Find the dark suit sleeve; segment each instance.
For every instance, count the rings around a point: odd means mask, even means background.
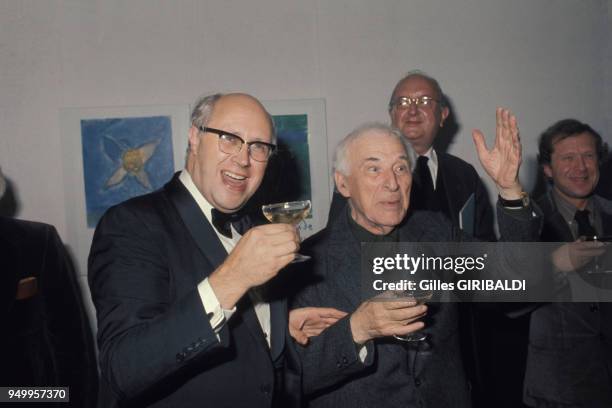
[[[374,362],[375,347],[372,341],[366,343],[367,356],[364,362],[360,360],[357,346],[353,341],[350,326],[350,314],[322,332],[319,336],[311,337],[308,345],[304,347],[298,345],[298,351],[302,363],[303,373],[303,390],[306,395],[310,395],[349,380],[353,376],[366,370]]]
[[[475,217],[476,221],[475,232],[475,237],[480,240],[492,242],[496,241],[496,237],[494,229],[494,222],[493,209],[489,199],[485,186],[480,178],[476,173],[475,177],[476,183],[475,189],[476,211]]]
[[[500,241],[511,242],[538,242],[543,223],[543,219],[541,211],[537,205],[533,203],[527,207],[519,209],[508,209],[504,207],[498,201],[497,206],[498,221],[500,233]]]
[[[120,399],[130,399],[155,389],[156,385],[177,376],[194,362],[226,346],[229,336],[226,329],[221,330],[221,343],[210,325],[196,287],[178,298],[164,247],[166,236],[158,231],[159,227],[140,212],[130,211],[130,207],[114,207],[103,217],[95,233],[89,258],[89,281],[98,316],[98,341],[102,374]]]

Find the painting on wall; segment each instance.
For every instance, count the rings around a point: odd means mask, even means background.
[[[151,192],[163,186],[171,177],[174,171],[171,116],[142,117],[90,119],[81,119],[81,136],[85,201],[87,224],[88,228],[94,228],[102,214],[110,207],[132,197]]]
[[[269,168],[262,187],[258,193],[265,200],[264,204],[275,202],[301,200],[311,200],[312,204],[311,214],[299,225],[301,237],[305,238],[325,227],[330,200],[328,163],[327,158],[327,141],[325,121],[325,105],[323,99],[308,99],[304,100],[264,101],[263,104],[273,117],[277,137],[278,151],[269,164]]]
[[[173,173],[183,167],[186,148],[189,118],[188,105],[180,106],[161,106],[94,108],[68,108],[61,111],[61,128],[64,157],[64,177],[68,232],[67,243],[73,253],[80,274],[86,274],[86,261],[95,226],[104,212],[112,206],[133,197],[148,193],[160,188],[172,177]]]

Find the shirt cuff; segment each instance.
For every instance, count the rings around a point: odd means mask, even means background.
[[[358,355],[361,362],[361,363],[365,363],[366,359],[368,354],[366,345],[364,344],[360,345],[356,345],[357,347]]]
[[[209,282],[208,278],[206,278],[198,284],[198,292],[203,306],[212,328],[218,334],[227,320],[229,320],[236,310],[235,306],[231,309],[223,309],[220,304],[220,303]]]

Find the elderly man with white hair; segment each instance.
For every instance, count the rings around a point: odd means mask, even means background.
[[[458,308],[455,303],[442,303],[433,308],[407,300],[381,302],[362,299],[360,284],[360,242],[420,242],[452,241],[466,238],[442,215],[430,212],[415,212],[405,219],[410,203],[411,169],[415,155],[410,146],[397,130],[383,124],[367,124],[350,133],[337,147],[334,160],[334,177],[338,191],[349,201],[344,211],[323,230],[303,243],[302,251],[312,256],[312,264],[304,266],[307,280],[313,283],[305,285],[294,298],[293,307],[324,307],[337,309],[348,314],[317,335],[310,338],[308,344],[300,349],[304,373],[304,390],[311,407],[470,407],[470,391],[460,350]],[[503,199],[512,202],[514,208],[498,207],[501,234],[509,241],[527,240],[540,222],[523,196],[518,174],[521,158],[521,149],[515,117],[506,109],[497,109],[497,135],[494,148],[487,150],[482,132],[475,131],[474,140],[483,167],[495,182]],[[424,328],[422,317],[427,314],[433,317],[428,333],[437,340],[426,347],[409,347],[392,337],[410,334]]]

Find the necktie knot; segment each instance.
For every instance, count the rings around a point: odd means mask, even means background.
[[[578,236],[596,236],[597,234],[595,230],[590,221],[589,216],[590,212],[587,210],[576,210],[574,218],[577,223],[578,227]]]

